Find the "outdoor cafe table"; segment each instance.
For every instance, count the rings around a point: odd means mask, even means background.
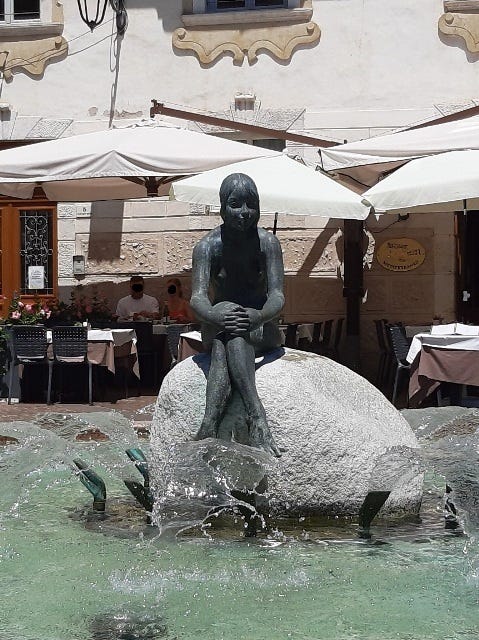
[[[406,359],[411,365],[409,388],[409,406],[416,406],[438,387],[441,382],[446,382],[466,385],[479,386],[479,336],[454,334],[442,335],[431,335],[431,333],[419,333],[413,337]]]
[[[88,329],[88,360],[93,364],[107,367],[110,372],[115,373],[115,358],[132,357],[132,371],[138,378],[140,377],[136,345],[137,339],[134,329]],[[51,331],[47,331],[47,339],[51,342]]]

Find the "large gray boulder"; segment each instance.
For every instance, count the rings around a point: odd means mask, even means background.
[[[422,474],[418,453],[418,442],[407,422],[379,391],[362,377],[330,359],[314,354],[288,349],[280,349],[257,361],[256,382],[274,438],[283,453],[279,459],[240,444],[228,445],[221,441],[191,442],[201,423],[205,404],[206,375],[210,357],[205,354],[180,362],[165,378],[160,391],[152,427],[152,463],[153,485],[157,493],[163,491],[172,477],[179,452],[183,451],[182,464],[189,483],[194,483],[196,462],[214,459],[216,473],[221,467],[221,459],[225,457],[225,469],[231,468],[232,445],[242,465],[257,451],[254,482],[257,482],[257,464],[263,464],[267,476],[269,507],[273,514],[356,515],[368,492],[374,490],[387,490],[392,492],[382,513],[398,514],[416,513],[419,509],[422,492]],[[249,489],[243,484],[238,490]]]

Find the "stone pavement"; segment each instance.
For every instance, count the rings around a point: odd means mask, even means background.
[[[142,426],[148,428],[151,421],[157,395],[150,392],[145,395],[131,397],[124,399],[120,399],[115,402],[98,401],[91,406],[86,403],[57,403],[50,405],[43,403],[18,403],[9,405],[4,401],[0,401],[0,422],[21,421],[31,421],[39,415],[51,412],[69,414],[105,411],[116,411],[133,421],[133,427]]]

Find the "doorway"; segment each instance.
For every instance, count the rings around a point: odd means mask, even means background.
[[[24,304],[29,304],[37,298],[47,301],[57,296],[57,229],[56,206],[30,202],[18,204],[0,202],[0,317],[6,318],[10,302],[16,294]]]

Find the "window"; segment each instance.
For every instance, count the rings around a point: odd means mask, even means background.
[[[0,21],[6,23],[29,20],[40,20],[40,0],[0,0]]]
[[[44,274],[44,288],[36,290],[36,293],[53,294],[53,261],[54,257],[53,242],[53,211],[49,209],[42,209],[36,210],[26,209],[19,210],[20,224],[20,265],[21,283],[20,290],[22,294],[31,293],[29,282],[29,267],[33,266],[42,267]]]
[[[271,8],[288,8],[288,0],[206,0],[206,8],[207,12],[231,11],[234,10],[247,10]]]

